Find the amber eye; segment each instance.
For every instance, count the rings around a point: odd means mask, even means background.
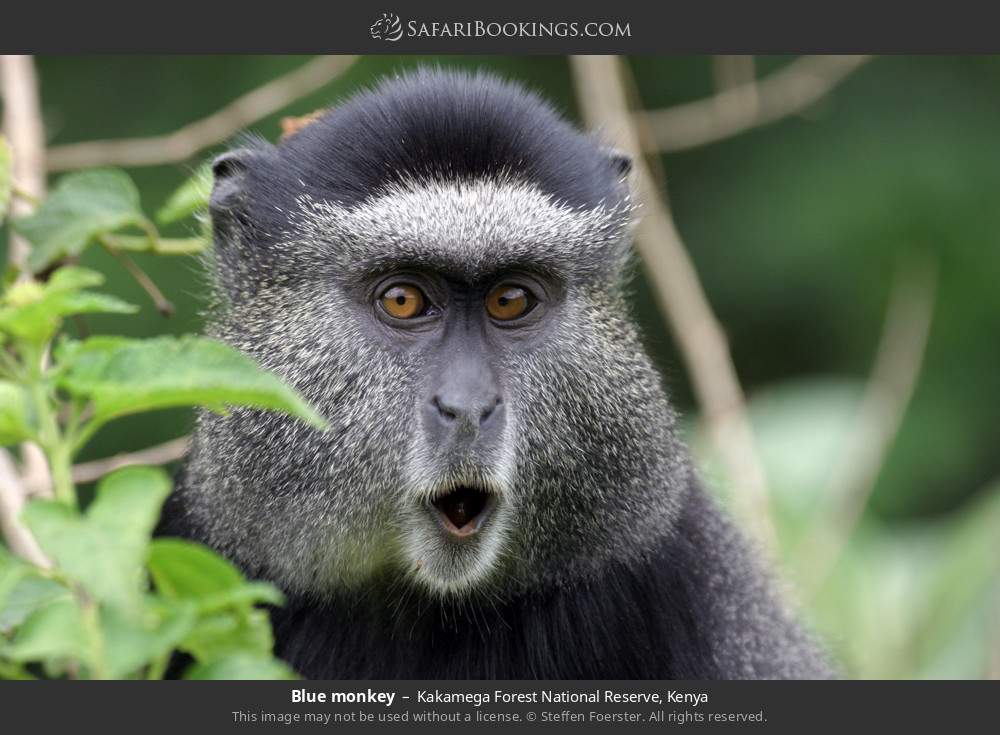
[[[501,284],[490,291],[486,299],[486,307],[489,314],[495,319],[502,321],[508,321],[516,319],[529,311],[534,302],[532,295],[526,289],[510,284]]]
[[[390,316],[400,319],[409,319],[421,315],[425,310],[426,299],[420,289],[408,284],[395,284],[386,289],[380,298],[381,306]]]

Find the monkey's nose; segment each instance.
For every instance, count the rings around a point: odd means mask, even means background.
[[[480,397],[464,396],[448,396],[439,393],[432,398],[431,402],[433,411],[439,423],[451,429],[469,428],[479,431],[488,429],[503,412],[503,405],[502,398],[497,394]]]

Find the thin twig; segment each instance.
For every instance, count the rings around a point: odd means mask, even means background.
[[[25,493],[23,483],[17,472],[13,459],[7,450],[0,448],[0,530],[9,547],[15,554],[36,565],[45,568],[51,567],[51,563],[44,554],[31,534],[18,518],[25,501]]]
[[[175,312],[175,307],[165,296],[156,284],[128,254],[122,252],[108,243],[107,239],[101,238],[101,243],[110,254],[115,257],[149,296],[160,314],[165,317],[171,317]]]
[[[173,440],[139,451],[128,453],[123,453],[106,458],[74,465],[72,469],[73,482],[78,484],[96,481],[105,475],[120,468],[135,465],[161,465],[181,459],[188,451],[191,438],[186,436]]]
[[[629,109],[618,58],[609,56],[577,56],[572,58],[572,68],[584,117],[590,125],[602,127],[617,145],[633,157],[636,193],[644,209],[637,231],[637,244],[650,276],[658,303],[675,336],[707,425],[731,482],[739,487],[736,502],[754,537],[766,553],[774,553],[776,545],[764,472],[755,450],[743,394],[729,351],[726,338],[710,307],[694,267],[677,230],[667,203],[656,185],[648,165],[641,155],[637,125]]]
[[[868,503],[883,465],[896,437],[918,381],[933,318],[937,276],[935,263],[921,260],[904,264],[896,276],[872,371],[860,404],[854,428],[830,478],[827,493],[834,508],[824,514],[822,528],[811,534],[812,560],[806,564],[814,593],[821,589],[854,531]]]
[[[50,172],[100,166],[146,166],[184,162],[202,150],[221,143],[256,121],[280,110],[292,102],[329,84],[355,61],[356,56],[323,56],[311,60],[295,70],[246,93],[213,114],[191,123],[167,135],[117,140],[100,140],[54,146],[49,149],[47,161]]]
[[[653,131],[646,149],[648,153],[665,153],[693,148],[722,140],[803,111],[827,95],[840,83],[869,60],[869,55],[802,56],[767,77],[726,89],[711,97],[658,110],[650,110],[637,113]]]

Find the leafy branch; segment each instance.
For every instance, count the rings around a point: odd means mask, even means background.
[[[33,212],[13,219],[11,227],[31,245],[23,264],[0,291],[0,446],[40,446],[52,478],[52,498],[25,501],[17,487],[17,470],[6,451],[0,457],[0,485],[5,534],[15,557],[0,545],[0,677],[161,678],[178,650],[194,659],[184,674],[192,678],[231,677],[280,678],[294,674],[272,656],[273,642],[268,615],[258,604],[281,605],[281,592],[267,584],[248,582],[236,567],[203,546],[179,539],[150,538],[172,484],[163,469],[129,465],[103,475],[88,506],[82,503],[74,481],[73,460],[103,426],[127,415],[170,407],[197,406],[224,413],[233,405],[282,411],[321,430],[325,421],[275,375],[259,368],[248,356],[203,336],[163,337],[143,340],[101,335],[74,340],[62,333],[66,319],[93,313],[134,314],[138,308],[98,289],[105,282],[102,273],[66,263],[93,245],[154,252],[192,252],[205,245],[169,245],[142,211],[134,184],[124,172],[108,169],[67,174]],[[202,213],[208,189],[201,173],[171,199],[158,218],[161,222]],[[0,167],[0,183],[10,181],[9,166]]]

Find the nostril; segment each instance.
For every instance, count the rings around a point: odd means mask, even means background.
[[[457,413],[444,405],[438,396],[433,396],[432,403],[440,415],[447,420],[452,421],[456,420],[458,417]]]
[[[501,398],[497,397],[492,404],[482,411],[480,418],[480,425],[490,419],[502,402]]]

